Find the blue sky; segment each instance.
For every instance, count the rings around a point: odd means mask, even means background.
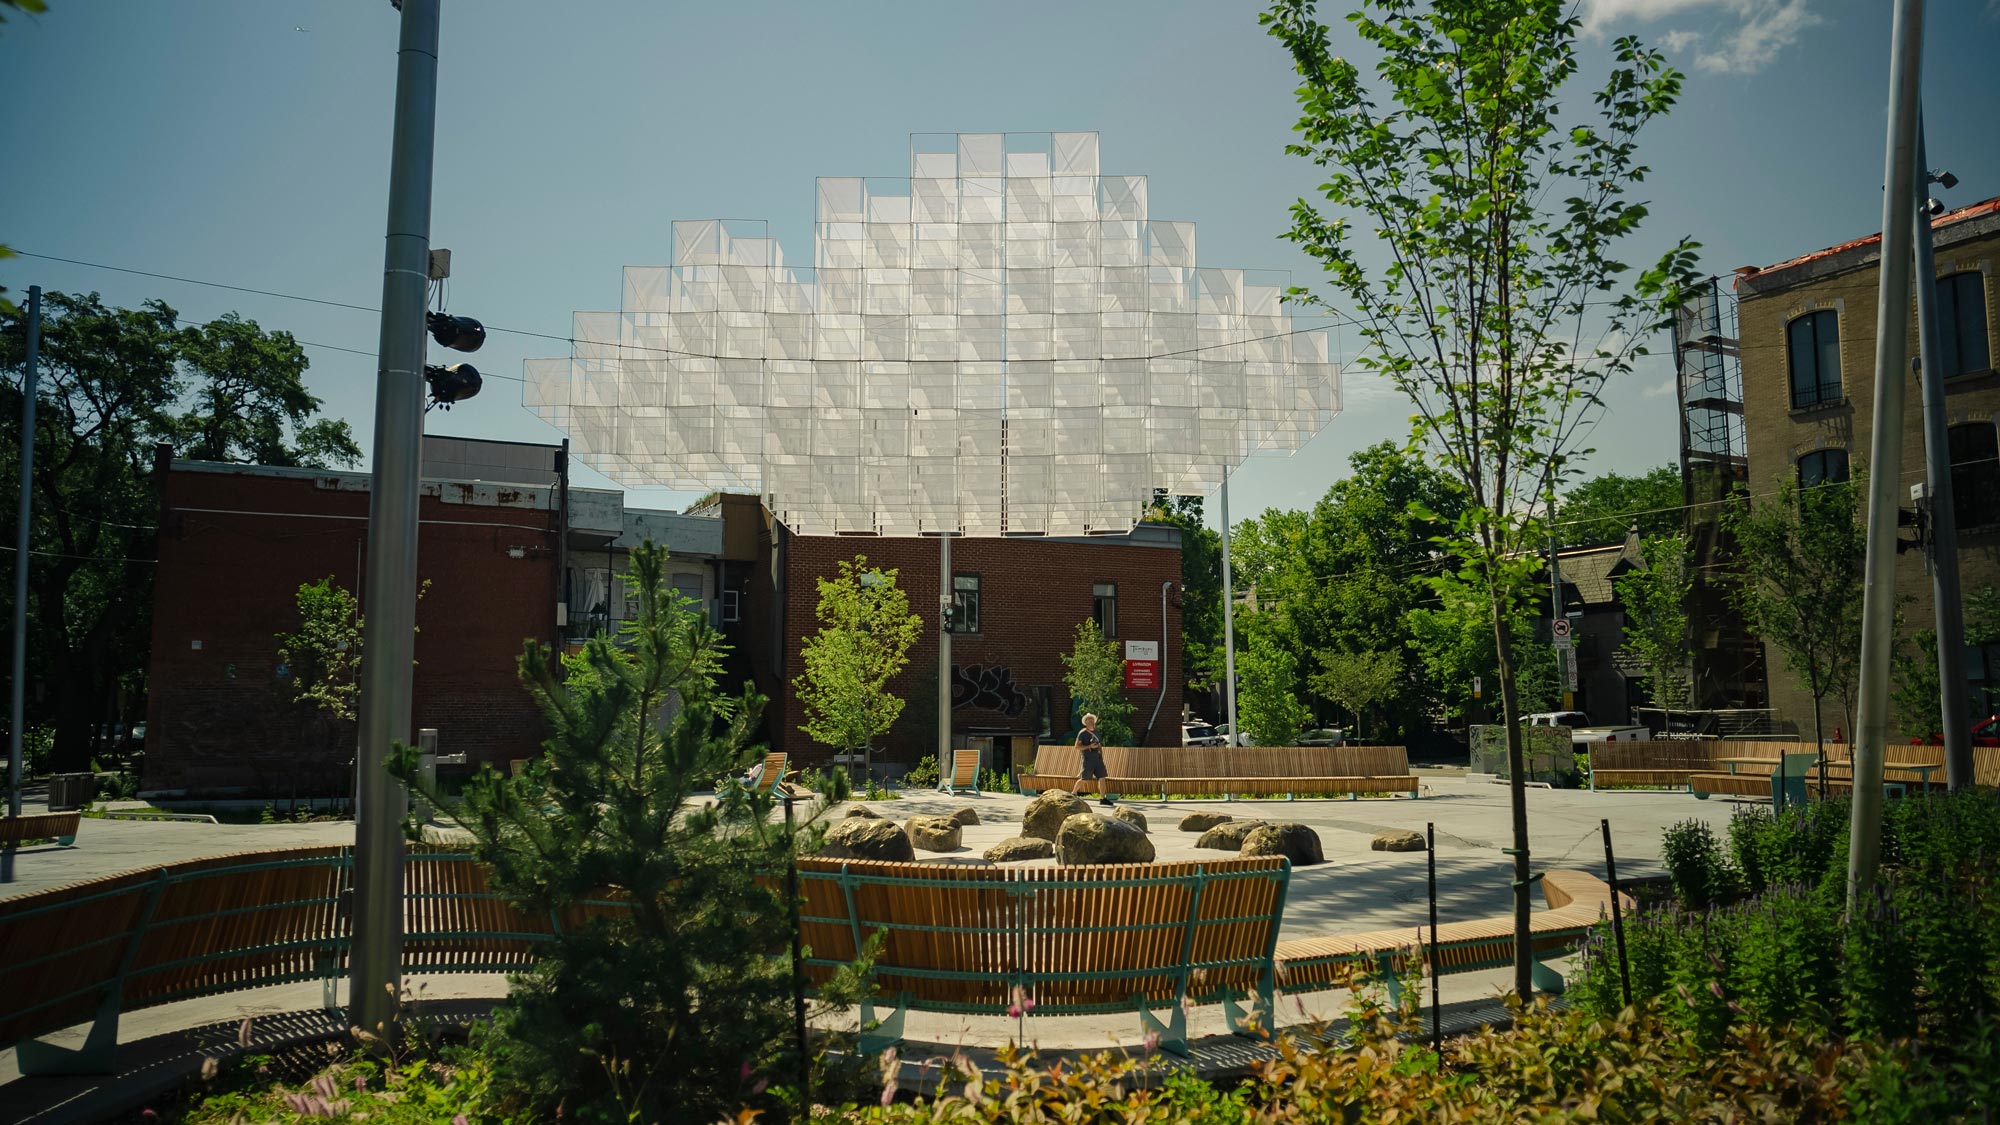
[[[1312,265],[1280,236],[1289,203],[1316,183],[1310,167],[1282,153],[1295,115],[1288,58],[1256,23],[1257,5],[1230,2],[734,4],[445,0],[432,242],[455,251],[450,307],[496,325],[566,336],[572,310],[617,307],[622,265],[663,263],[674,218],[768,218],[792,261],[809,260],[814,176],[906,174],[908,133],[1097,129],[1106,173],[1148,175],[1153,216],[1197,222],[1202,264],[1292,270],[1296,283],[1313,282]],[[398,19],[386,0],[261,0],[154,3],[51,0],[48,15],[11,18],[1,31],[0,237],[24,251],[373,306],[378,300]],[[1702,241],[1704,268],[1726,275],[1878,229],[1890,18],[1881,0],[1583,0],[1589,63],[1602,65],[1606,37],[1630,32],[1663,46],[1689,77],[1681,108],[1643,137],[1653,215],[1631,259],[1649,258],[1683,234]],[[369,444],[377,324],[373,315],[26,258],[0,264],[6,286],[98,291],[119,305],[161,296],[193,322],[234,310],[314,345],[309,384]],[[1932,4],[1924,76],[1932,163],[1959,175],[1952,205],[2000,194],[2000,154],[1991,124],[2000,94],[2000,2],[1945,0]],[[1340,474],[1350,451],[1407,432],[1407,408],[1389,389],[1350,372],[1346,413],[1299,455],[1248,465],[1232,486],[1232,516],[1311,503]],[[1658,361],[1611,389],[1589,469],[1632,472],[1673,461],[1678,436],[1666,366]],[[431,417],[431,432],[542,442],[561,436],[519,407],[519,383],[491,379],[479,399]],[[522,358],[567,354],[564,343],[496,333],[473,362],[490,374],[518,377]],[[677,507],[687,496],[641,489],[631,502]]]

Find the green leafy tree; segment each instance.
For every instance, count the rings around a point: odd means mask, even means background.
[[[1391,698],[1403,683],[1405,678],[1402,655],[1392,650],[1354,653],[1333,652],[1318,654],[1320,669],[1309,678],[1313,692],[1341,707],[1353,716],[1358,734],[1367,710],[1378,703]]]
[[[1066,669],[1064,681],[1073,703],[1083,711],[1096,714],[1099,719],[1097,731],[1106,746],[1131,745],[1133,736],[1131,721],[1135,708],[1123,695],[1123,662],[1119,642],[1105,638],[1095,620],[1089,619],[1079,623],[1075,632],[1072,652],[1061,657]]]
[[[1942,744],[1941,685],[1937,662],[1937,639],[1935,629],[1926,627],[1913,635],[1911,645],[1899,647],[1894,659],[1895,687],[1893,695],[1900,732],[1914,741]],[[1962,600],[1965,643],[1970,648],[2000,644],[2000,590],[1989,584],[1966,593]],[[1966,700],[1968,713],[1959,719],[1967,726],[1993,714],[1991,699],[1970,691]]]
[[[908,652],[922,627],[922,619],[910,611],[907,593],[896,584],[897,570],[867,567],[865,556],[857,555],[853,560],[841,560],[835,577],[818,579],[817,630],[803,645],[804,673],[793,682],[805,711],[804,731],[809,737],[849,754],[866,749],[875,737],[889,730],[904,709],[905,701],[889,691],[889,684],[908,664]]]
[[[1610,472],[1579,482],[1558,499],[1556,521],[1558,534],[1564,546],[1591,545],[1623,541],[1634,525],[1644,540],[1679,533],[1685,528],[1681,473],[1675,466],[1661,466],[1634,477]]]
[[[517,908],[564,921],[533,967],[515,977],[483,1040],[509,1116],[522,1120],[708,1121],[735,1114],[752,1090],[743,1068],[754,1074],[789,1073],[791,907],[780,890],[795,843],[769,796],[727,783],[709,804],[691,798],[714,777],[739,772],[763,750],[750,742],[764,701],[751,688],[732,698],[716,688],[726,644],[702,616],[683,612],[664,575],[665,552],[647,542],[633,552],[628,583],[640,607],[618,638],[594,636],[582,650],[591,675],[559,680],[548,648],[529,640],[518,664],[551,729],[544,756],[516,778],[485,768],[467,783],[461,803],[431,789],[426,796],[473,836],[475,857],[490,868],[493,887]],[[845,799],[846,785],[838,773],[811,779],[829,802]],[[823,810],[806,820],[800,850],[811,850],[824,829]],[[406,746],[392,768],[406,781],[417,784],[415,754]],[[630,909],[592,908],[612,900]]]
[[[1733,511],[1726,519],[1738,545],[1737,559],[1744,579],[1734,590],[1735,604],[1755,634],[1777,647],[1811,697],[1814,742],[1824,742],[1823,702],[1830,694],[1846,707],[1852,700],[1858,665],[1864,585],[1865,532],[1857,519],[1857,486],[1850,481],[1817,485],[1803,493],[1788,482],[1770,502]]]
[[[1691,649],[1688,608],[1693,589],[1694,567],[1686,537],[1668,534],[1643,541],[1645,568],[1624,574],[1615,581],[1626,619],[1621,653],[1641,669],[1651,703],[1667,714],[1669,730],[1671,710],[1687,705],[1692,686]]]
[[[1299,661],[1274,630],[1254,624],[1248,629],[1249,643],[1238,655],[1238,718],[1244,731],[1260,746],[1292,746],[1311,714],[1299,691]]]
[[[1625,194],[1646,175],[1635,140],[1640,128],[1675,104],[1683,77],[1631,37],[1615,41],[1611,73],[1595,96],[1596,113],[1569,119],[1579,23],[1565,0],[1365,0],[1347,21],[1372,54],[1373,78],[1333,48],[1311,0],[1279,0],[1261,19],[1288,46],[1301,81],[1294,153],[1326,171],[1320,190],[1333,213],[1304,198],[1295,204],[1290,238],[1321,263],[1365,347],[1354,362],[1389,379],[1415,406],[1413,438],[1460,486],[1468,501],[1450,539],[1463,582],[1484,593],[1495,644],[1512,779],[1516,989],[1531,995],[1531,872],[1512,617],[1535,584],[1535,550],[1547,539],[1544,514],[1582,454],[1581,439],[1606,379],[1625,374],[1677,299],[1677,280],[1691,272],[1691,249],[1679,244],[1622,293],[1619,242],[1637,230],[1648,209]],[[1325,305],[1301,289],[1294,297]]]
[[[1405,617],[1402,630],[1408,647],[1438,695],[1440,709],[1453,724],[1466,720],[1477,678],[1488,700],[1498,681],[1498,660],[1484,592],[1446,576],[1433,582],[1439,596],[1438,604],[1412,609]],[[1552,709],[1561,698],[1561,671],[1552,646],[1535,642],[1537,625],[1532,611],[1519,607],[1510,616],[1507,629],[1514,647],[1517,701],[1521,714]]]
[[[158,444],[212,431],[224,457],[258,456],[282,464],[348,464],[359,455],[342,424],[310,421],[319,401],[302,390],[303,357],[288,336],[261,333],[253,323],[227,317],[214,328],[182,329],[175,309],[155,300],[131,310],[106,307],[97,296],[45,293],[35,441],[33,549],[38,552],[29,590],[31,665],[47,690],[30,693],[33,720],[56,729],[55,769],[79,769],[90,759],[95,730],[127,716],[106,711],[121,694],[141,700],[148,648],[157,499],[152,471]],[[0,314],[0,414],[19,417],[27,325],[21,315]],[[10,442],[0,453],[0,472],[18,476],[19,446]],[[241,383],[265,389],[251,396],[210,392],[213,387]]]
[[[1221,545],[1219,533],[1205,525],[1202,497],[1189,496],[1169,497],[1163,491],[1156,493],[1150,520],[1172,524],[1181,530],[1182,581],[1179,601],[1183,638],[1182,659],[1185,688],[1184,696],[1190,698],[1218,687],[1223,675],[1223,611],[1221,599]]]
[[[278,657],[288,670],[287,691],[291,701],[335,720],[353,722],[357,716],[362,635],[360,605],[354,595],[330,576],[317,582],[300,584],[296,597],[301,626],[294,632],[278,634]]]

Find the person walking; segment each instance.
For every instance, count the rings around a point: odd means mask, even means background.
[[[1099,717],[1092,713],[1086,713],[1081,718],[1082,728],[1077,735],[1076,746],[1080,750],[1082,762],[1079,776],[1080,780],[1095,780],[1100,794],[1100,804],[1108,807],[1114,805],[1114,799],[1106,789],[1105,784],[1108,774],[1102,752],[1102,740],[1095,730]]]

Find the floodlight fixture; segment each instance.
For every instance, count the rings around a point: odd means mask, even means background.
[[[429,365],[425,366],[425,377],[430,389],[431,405],[449,409],[451,404],[463,401],[477,395],[482,387],[482,376],[472,364],[460,363],[447,366]]]
[[[473,318],[431,311],[427,318],[428,328],[434,340],[440,345],[450,349],[468,353],[476,351],[483,345],[486,333],[481,322]]]
[[[1942,215],[1946,209],[1944,204],[1939,199],[1926,197],[1925,210],[1928,216],[1935,217]]]

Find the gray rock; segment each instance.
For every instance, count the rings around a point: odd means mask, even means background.
[[[1055,841],[1061,826],[1067,818],[1087,811],[1088,807],[1084,800],[1065,790],[1054,789],[1043,792],[1030,801],[1023,814],[1023,836],[1032,837]]]
[[[1374,837],[1371,843],[1371,849],[1377,851],[1400,852],[1421,852],[1427,849],[1426,839],[1423,834],[1411,831],[1385,832]]]
[[[1007,839],[987,849],[983,854],[987,860],[997,863],[1035,859],[1052,858],[1055,853],[1055,844],[1049,840],[1031,837],[1021,836]]]
[[[1063,820],[1056,843],[1056,860],[1062,865],[1149,863],[1155,859],[1155,849],[1145,833],[1128,822],[1109,816],[1084,812]]]
[[[1264,821],[1236,821],[1232,820],[1207,829],[1196,841],[1196,848],[1230,851],[1239,851],[1245,839],[1251,831],[1264,825]]]
[[[977,826],[980,822],[979,814],[974,808],[965,807],[956,810],[950,815],[950,819],[962,826]]]
[[[850,818],[873,818],[880,819],[880,814],[863,804],[857,804],[848,808],[844,815]]]
[[[841,820],[829,830],[819,855],[825,858],[909,861],[914,859],[914,851],[909,835],[898,824],[876,817],[849,817]]]
[[[961,845],[961,825],[948,816],[921,815],[908,819],[904,825],[914,848],[934,852],[956,851]]]
[[[1123,806],[1117,806],[1110,815],[1133,825],[1143,832],[1149,831],[1147,818],[1141,813],[1134,809]]]
[[[1294,823],[1261,824],[1247,835],[1239,852],[1244,856],[1282,855],[1288,858],[1294,867],[1318,864],[1325,862],[1320,839],[1315,831],[1306,825]]]
[[[1190,812],[1183,817],[1178,826],[1180,831],[1189,832],[1205,832],[1210,829],[1233,820],[1232,815],[1212,812]]]

